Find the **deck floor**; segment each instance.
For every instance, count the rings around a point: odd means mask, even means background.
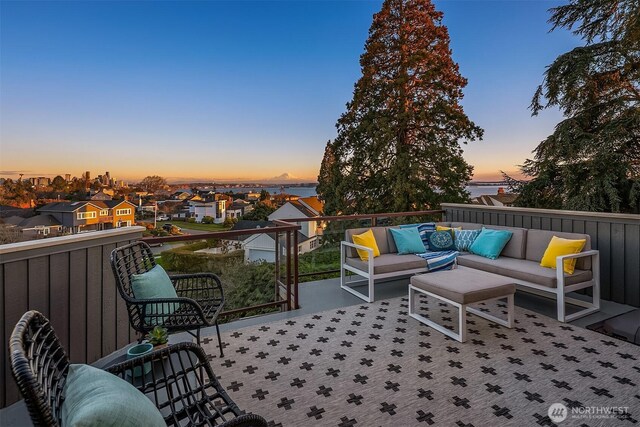
[[[334,309],[364,304],[362,300],[341,289],[339,285],[339,278],[316,281],[299,284],[299,297],[300,309],[287,312],[282,312],[242,319],[220,325],[221,331],[226,332],[250,326],[264,324]],[[517,306],[548,316],[555,319],[556,301],[523,292],[516,292],[515,302]],[[594,323],[634,309],[633,307],[602,300],[600,312],[578,319],[570,324],[583,327]],[[0,426],[32,426],[23,402],[19,402],[0,411]],[[376,284],[376,301],[405,296],[407,293],[408,277]],[[187,333],[172,335],[170,342],[178,342],[193,339]],[[95,363],[97,367],[104,366],[121,353],[117,352]],[[215,328],[209,328],[202,331],[202,336],[215,335]],[[364,293],[366,289],[363,284],[363,289],[358,289]]]

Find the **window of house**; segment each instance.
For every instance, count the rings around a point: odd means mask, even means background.
[[[100,216],[108,216],[108,209],[103,209],[101,210],[100,211]]]
[[[77,219],[80,220],[96,218],[97,216],[95,211],[90,211],[92,212],[78,212],[77,215]]]
[[[129,208],[125,209],[120,209],[116,210],[116,215],[130,215],[131,213],[131,209]]]

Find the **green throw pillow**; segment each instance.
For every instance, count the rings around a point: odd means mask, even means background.
[[[425,253],[425,248],[418,230],[415,226],[411,228],[403,228],[395,229],[391,228],[389,229],[391,233],[398,250],[398,254],[410,254]]]
[[[90,426],[113,427],[127,427],[146,426],[150,427],[165,426],[166,424],[160,412],[150,399],[128,382],[110,373],[88,365],[72,364],[69,368],[68,374],[64,388],[65,399],[62,406],[61,413],[62,425],[71,427]]]
[[[143,300],[147,299],[164,298],[178,298],[177,294],[171,280],[166,272],[160,265],[157,265],[149,271],[145,273],[132,275],[131,280],[131,285],[135,298]],[[159,306],[147,306],[146,317],[145,321],[149,324],[156,326],[162,324],[162,319],[155,316],[157,314],[164,314],[168,315],[174,313],[178,308],[179,304],[175,303],[164,303]]]

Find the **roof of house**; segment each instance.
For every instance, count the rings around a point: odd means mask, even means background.
[[[315,212],[306,205],[300,202],[300,200],[294,200],[287,202],[290,203],[294,206],[302,213],[306,216],[309,217],[314,217],[318,216],[318,212]]]
[[[18,226],[25,218],[18,216],[14,215],[14,216],[7,217],[3,219],[4,224],[13,225]]]
[[[319,214],[323,213],[324,206],[323,202],[316,196],[311,196],[313,197],[307,197],[298,199],[299,202],[301,202],[309,207],[315,211]]]
[[[12,216],[17,216],[24,217],[33,216],[34,214],[33,209],[27,208],[23,208],[7,205],[0,205],[0,217],[4,218]]]
[[[101,209],[111,209],[123,203],[127,203],[134,207],[134,204],[125,200],[92,200],[90,201],[66,202],[58,202],[50,203],[38,209],[39,212],[72,212],[88,204]]]
[[[473,199],[473,203],[490,206],[494,206],[496,200],[504,205],[508,205],[514,202],[518,195],[516,194],[506,193],[508,194],[483,195],[477,197]]]
[[[62,224],[52,216],[47,214],[43,214],[41,215],[37,215],[30,218],[24,219],[18,226],[25,228],[30,228],[38,226],[58,226]]]
[[[232,230],[241,230],[252,229],[263,228],[267,227],[274,226],[274,223],[270,221],[260,220],[253,221],[249,220],[240,220],[233,226]]]

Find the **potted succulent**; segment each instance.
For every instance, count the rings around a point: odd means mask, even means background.
[[[163,327],[159,326],[155,326],[153,330],[147,334],[145,338],[149,343],[153,345],[154,350],[158,350],[167,346],[169,335],[167,329]]]

